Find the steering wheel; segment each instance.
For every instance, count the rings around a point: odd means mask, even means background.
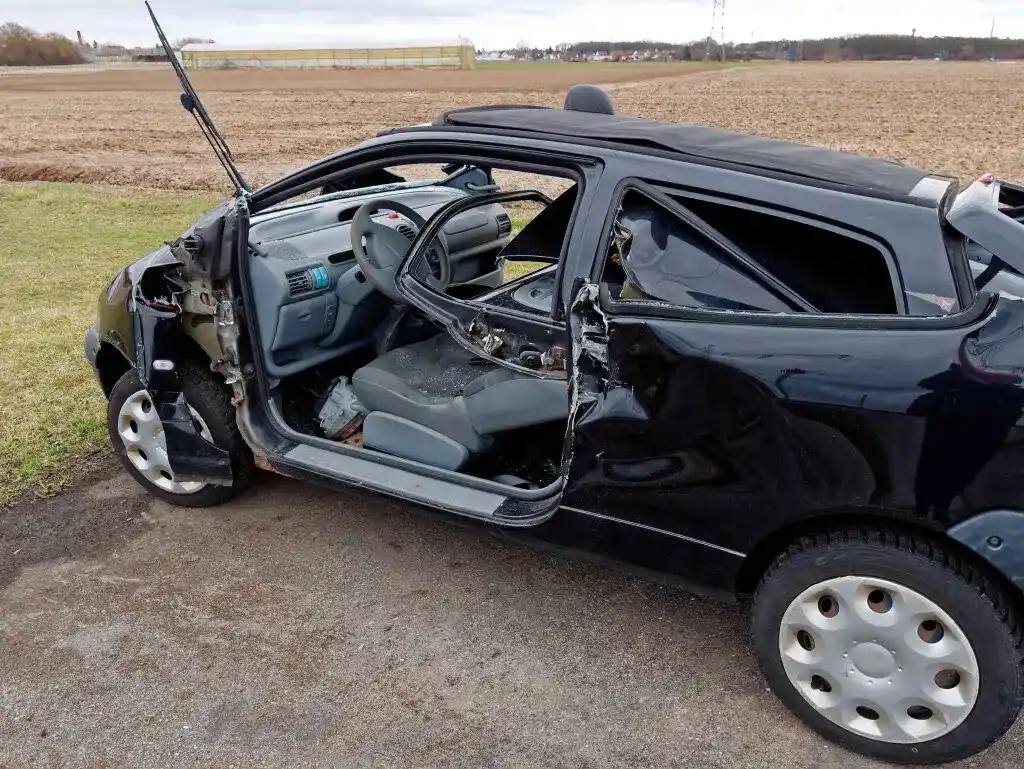
[[[368,202],[359,207],[353,216],[350,227],[351,247],[356,261],[366,277],[378,290],[395,301],[405,303],[404,299],[396,289],[396,273],[410,250],[411,241],[396,229],[374,221],[371,215],[381,210],[390,210],[402,215],[411,221],[418,232],[425,226],[425,218],[411,207],[392,199],[380,198]],[[446,238],[440,231],[429,248],[437,255],[436,276],[425,258],[421,258],[421,265],[413,265],[411,271],[417,278],[433,289],[443,293],[447,289],[451,279],[451,271]]]

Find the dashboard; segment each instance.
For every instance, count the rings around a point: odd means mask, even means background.
[[[374,289],[355,262],[351,247],[350,223],[357,209],[370,199],[388,197],[407,204],[428,220],[441,206],[469,194],[461,189],[441,185],[392,190],[295,206],[254,216],[249,227],[249,268],[264,358],[271,377],[282,377],[301,372],[345,352],[371,343],[374,330],[386,317],[392,302]],[[453,217],[444,226],[452,272],[452,287],[470,285],[497,289],[503,278],[495,259],[511,238],[512,220],[501,205],[494,204],[469,210]],[[417,229],[404,217],[383,212],[372,217],[379,224],[398,230],[412,243]]]

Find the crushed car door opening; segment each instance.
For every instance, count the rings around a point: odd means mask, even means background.
[[[246,239],[252,245],[238,253],[240,283],[252,312],[249,316],[255,375],[250,382],[266,388],[257,400],[252,386],[240,406],[240,429],[257,431],[260,424],[292,442],[262,460],[279,471],[335,474],[338,481],[368,486],[450,511],[512,526],[534,525],[556,512],[563,480],[561,448],[565,443],[569,404],[566,370],[569,344],[565,320],[559,320],[559,273],[585,229],[574,225],[600,172],[600,165],[561,157],[557,165],[542,165],[525,153],[510,162],[499,145],[491,155],[410,154],[408,145],[398,154],[355,165],[351,173],[363,176],[380,167],[430,160],[436,165],[510,170],[563,177],[571,186],[555,201],[535,191],[465,194],[442,179],[435,188],[363,190],[361,196],[332,197],[332,204],[347,213],[323,217],[348,229],[353,253],[349,259],[304,261],[285,251],[289,245],[311,249],[309,208],[276,205],[267,215],[255,214]],[[491,249],[496,259],[535,259],[543,268],[508,283],[482,279],[461,269],[482,249]],[[288,328],[296,304],[298,314],[322,312],[333,332],[309,339]],[[314,289],[298,292],[303,299],[274,306],[266,300],[277,291],[289,291],[286,277],[308,269]],[[529,201],[548,208],[513,237],[506,205]],[[383,333],[358,324],[369,296],[397,296],[401,302],[377,312]],[[320,388],[312,412],[296,413],[303,389]],[[366,468],[367,460],[381,464],[378,484]],[[316,289],[316,271],[327,272],[324,288]],[[338,169],[327,169],[324,177],[339,182]],[[296,219],[297,237],[286,220]],[[448,288],[462,288],[457,298]]]

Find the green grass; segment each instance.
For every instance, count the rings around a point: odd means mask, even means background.
[[[505,262],[503,274],[503,281],[507,283],[547,266],[545,262],[515,261]],[[529,223],[536,213],[524,208],[518,208],[513,204],[508,208],[511,215],[512,233],[513,239]]]
[[[177,235],[218,201],[207,198],[156,193],[119,193],[73,184],[0,184],[0,435],[0,502],[9,500],[29,485],[58,486],[68,479],[73,460],[106,446],[105,409],[99,387],[83,356],[84,332],[94,321],[98,297],[110,279],[121,267]]]

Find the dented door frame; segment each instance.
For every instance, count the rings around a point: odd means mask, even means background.
[[[527,201],[548,203],[549,199],[534,190],[519,191],[472,196],[448,203],[435,213],[415,239],[395,276],[396,289],[410,304],[444,325],[447,332],[457,343],[481,358],[527,376],[544,379],[561,379],[566,376],[560,365],[539,369],[529,368],[493,354],[499,348],[488,346],[490,338],[499,339],[491,334],[492,327],[502,334],[526,339],[556,349],[565,347],[565,326],[550,317],[542,319],[535,315],[506,308],[496,308],[474,299],[460,299],[442,294],[420,282],[412,273],[415,266],[421,261],[446,222],[458,214],[482,206],[500,203]],[[584,189],[579,179],[580,191],[573,216],[570,221],[570,229],[575,229],[580,213]],[[564,254],[570,249],[573,238],[570,231],[563,245],[563,257],[558,264],[564,263]]]

